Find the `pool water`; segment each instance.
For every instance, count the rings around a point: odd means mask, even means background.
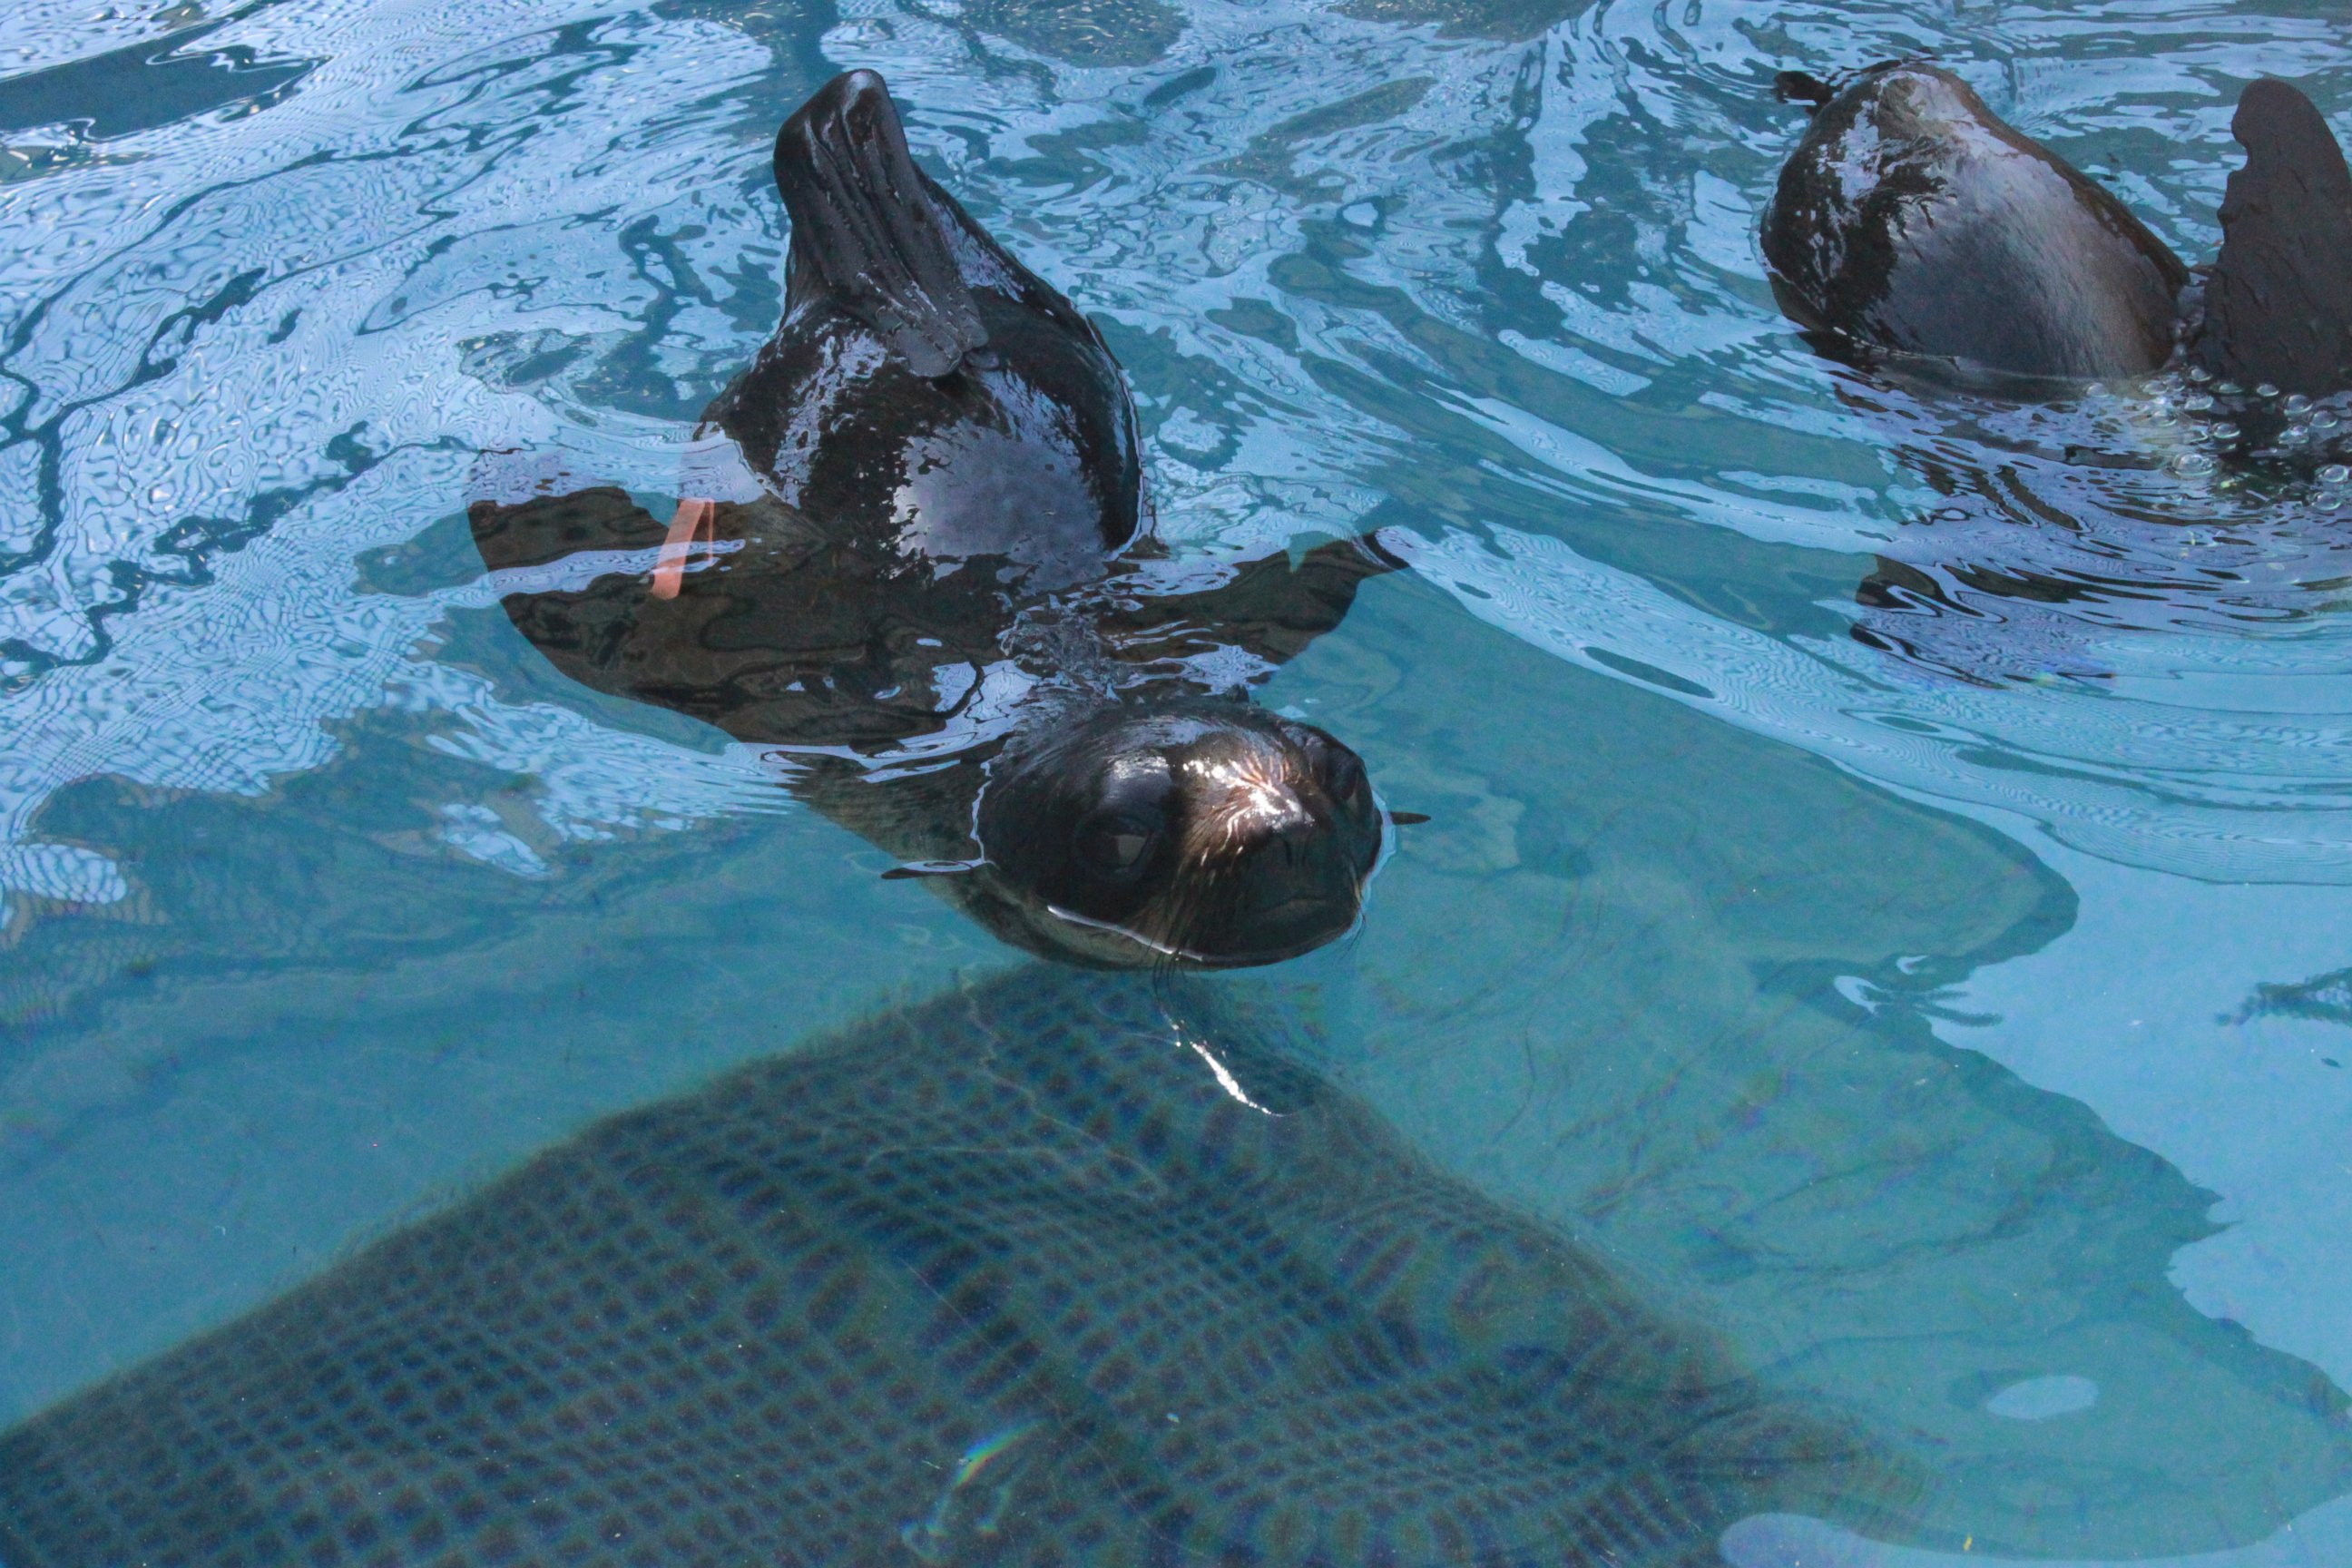
[[[1653,1309],[1704,1328],[1772,1389],[1847,1415],[1926,1481],[1894,1525],[1839,1506],[1740,1520],[1717,1548],[1736,1568],[2146,1560],[2253,1568],[2352,1563],[2352,507],[2311,477],[2207,471],[2155,393],[2124,386],[2030,410],[1906,393],[1817,359],[1772,306],[1754,227],[1801,121],[1770,78],[1929,52],[2126,201],[2186,258],[2210,259],[2239,88],[2264,73],[2294,79],[2352,140],[2352,23],[2318,0],[2140,0],[2107,6],[1518,0],[656,0],[138,5],[17,0],[0,38],[0,1426],[278,1297],[607,1115],[1027,963],[774,787],[751,752],[690,721],[573,686],[512,630],[484,582],[461,510],[483,453],[547,453],[646,495],[671,495],[695,416],[774,327],[785,231],[768,163],[781,118],[836,69],[881,69],[927,166],[1014,251],[1097,319],[1134,383],[1160,532],[1181,553],[1374,531],[1408,560],[1261,694],[1358,748],[1390,805],[1417,812],[1352,938],[1286,965],[1215,979],[1441,1173],[1588,1250]]]

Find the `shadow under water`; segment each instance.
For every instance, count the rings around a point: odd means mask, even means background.
[[[0,1435],[0,1558],[16,1568],[127,1561],[603,1562],[1270,1562],[1709,1563],[1723,1529],[1759,1508],[1870,1497],[1897,1507],[1906,1488],[1842,1421],[1771,1398],[1699,1332],[1646,1307],[1594,1257],[1422,1165],[1370,1111],[1257,1040],[1199,986],[1031,966],[728,1077],[699,1095],[611,1119],[453,1210],[394,1236],[276,1303]]]

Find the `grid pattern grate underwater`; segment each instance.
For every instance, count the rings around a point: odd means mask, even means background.
[[[1195,990],[1034,965],[737,1072],[694,1096],[613,1118],[451,1210],[388,1238],[279,1301],[0,1436],[0,1561],[20,1568],[100,1563],[812,1563],[914,1559],[966,1563],[1708,1563],[1724,1528],[1755,1509],[1829,1494],[1900,1501],[1907,1488],[1850,1425],[1760,1389],[1696,1331],[1647,1308],[1593,1256],[1421,1164],[1364,1108],[1270,1047]]]

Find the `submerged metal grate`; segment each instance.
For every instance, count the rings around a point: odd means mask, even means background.
[[[1208,990],[1039,967],[866,1024],[662,1106],[615,1117],[272,1304],[0,1436],[0,1561],[12,1568],[300,1564],[1144,1563],[1716,1563],[1719,1531],[1740,1513],[1829,1488],[1853,1498],[1865,1460],[1847,1434],[1766,1400],[1697,1337],[1647,1310],[1580,1249],[1430,1171],[1360,1106],[1229,1025],[1179,1033],[1157,994],[1205,1018]]]

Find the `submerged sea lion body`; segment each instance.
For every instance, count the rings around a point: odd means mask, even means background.
[[[1242,564],[1166,562],[1145,530],[1135,411],[1118,368],[1094,326],[992,240],[914,165],[881,79],[858,71],[822,88],[779,134],[776,170],[793,221],[785,320],[752,365],[707,410],[701,463],[669,531],[617,489],[489,496],[470,509],[476,538],[516,626],[573,679],[699,718],[788,762],[795,793],[908,863],[1005,941],[1092,965],[1263,963],[1310,949],[1351,927],[1386,827],[1357,757],[1327,733],[1251,707],[1236,692],[1339,622],[1360,581],[1397,563],[1357,541]]]
[[[1891,369],[1943,368],[1967,378],[2097,379],[2147,375],[2181,355],[2198,374],[2242,387],[2319,397],[2352,389],[2352,179],[2325,118],[2297,89],[2275,79],[2254,81],[2242,93],[2231,129],[2249,154],[2222,206],[2223,247],[2203,283],[2108,191],[2001,121],[1953,73],[1919,61],[1874,65],[1834,89],[1797,72],[1782,74],[1781,95],[1811,101],[1813,121],[1784,167],[1762,223],[1761,242],[1777,300],[1825,353]],[[2265,437],[2278,422],[2256,417]]]

